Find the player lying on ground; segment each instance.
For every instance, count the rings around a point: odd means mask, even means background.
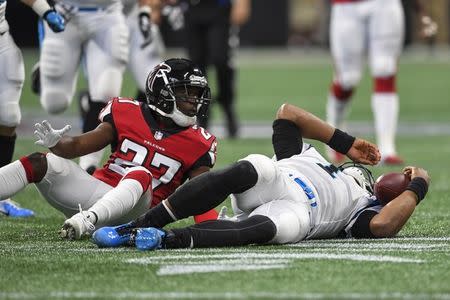
[[[103,228],[94,233],[93,242],[102,247],[136,244],[139,249],[232,246],[252,244],[275,244],[294,243],[305,239],[328,238],[342,236],[363,238],[390,237],[399,231],[413,212],[416,205],[426,194],[429,179],[425,170],[412,167],[405,170],[413,178],[408,189],[383,208],[372,193],[372,180],[365,176],[365,167],[338,168],[328,162],[310,145],[303,143],[301,137],[325,142],[334,149],[346,155],[356,162],[373,165],[379,162],[380,154],[376,146],[364,140],[353,137],[331,126],[309,113],[297,107],[288,104],[281,107],[273,124],[273,145],[277,161],[261,155],[253,154],[224,169],[201,175],[180,188],[166,200],[133,222],[121,226]],[[215,220],[180,229],[164,230],[157,229],[176,220],[205,211],[220,204],[232,193],[232,205],[235,212],[235,222],[227,220]]]
[[[131,99],[114,98],[100,114],[101,124],[94,130],[78,136],[71,137],[63,135],[71,128],[67,125],[62,130],[54,130],[46,120],[36,126],[35,134],[40,139],[35,143],[49,148],[53,153],[35,153],[20,159],[0,169],[0,199],[9,197],[20,191],[30,183],[34,183],[40,192],[49,203],[68,217],[61,231],[62,238],[76,239],[93,231],[94,225],[98,227],[129,222],[166,198],[184,181],[209,170],[215,164],[216,146],[216,139],[202,128],[195,126],[196,117],[207,109],[210,99],[210,91],[205,77],[190,61],[182,59],[170,59],[158,65],[149,75],[147,80],[146,105]],[[98,170],[91,176],[70,159],[101,149],[110,144],[112,148],[112,154],[103,168]]]

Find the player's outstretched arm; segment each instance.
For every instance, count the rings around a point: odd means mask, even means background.
[[[43,122],[35,124],[35,135],[38,139],[35,144],[48,148],[55,154],[61,157],[70,159],[82,156],[102,149],[113,141],[114,137],[114,130],[111,124],[103,121],[97,128],[93,130],[78,136],[64,136],[71,129],[70,124],[61,129],[54,129],[48,121],[44,120]]]
[[[379,238],[392,237],[396,235],[406,223],[414,211],[416,207],[425,196],[430,182],[430,178],[426,170],[418,167],[407,167],[403,170],[406,175],[411,176],[411,181],[408,187],[404,192],[384,206],[379,213],[372,218],[369,224],[370,230],[374,236]]]
[[[381,157],[377,146],[363,139],[355,138],[340,130],[335,128],[311,113],[296,106],[289,104],[283,104],[279,109],[276,116],[277,120],[281,119],[288,120],[294,123],[298,128],[302,137],[317,140],[327,144],[332,148],[337,151],[348,156],[352,160],[360,163],[374,165],[378,163]]]

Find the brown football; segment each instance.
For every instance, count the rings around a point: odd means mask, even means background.
[[[402,173],[394,172],[390,172],[392,173],[387,173],[380,176],[376,181],[374,187],[374,193],[375,195],[382,205],[385,205],[398,196],[404,191],[410,182],[410,178]]]

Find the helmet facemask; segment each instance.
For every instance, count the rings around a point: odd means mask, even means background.
[[[370,170],[369,170],[365,167],[361,165],[356,163],[349,162],[341,165],[339,168],[343,173],[348,175],[354,178],[358,185],[372,194],[373,194],[374,179],[372,174]]]

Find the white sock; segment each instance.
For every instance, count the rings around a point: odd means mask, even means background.
[[[19,160],[17,160],[1,168],[0,169],[0,199],[6,199],[11,197],[26,187],[29,183],[27,179],[26,173],[24,168],[22,164]]]
[[[329,124],[342,130],[346,130],[346,124],[345,122],[350,110],[349,105],[350,100],[342,101],[338,100],[331,92],[328,96],[328,100],[326,109],[326,113],[327,121]]]
[[[97,216],[97,224],[108,224],[128,213],[136,205],[143,193],[142,185],[136,180],[127,178],[120,181],[116,187],[108,192],[87,211],[93,213]]]
[[[79,164],[81,168],[85,170],[92,166],[98,167],[100,164],[103,157],[104,149],[85,155],[79,158]]]
[[[395,145],[395,138],[397,127],[399,107],[399,101],[397,93],[374,93],[372,96],[372,108],[374,115],[375,127],[378,147],[379,147],[382,157],[396,154]]]

